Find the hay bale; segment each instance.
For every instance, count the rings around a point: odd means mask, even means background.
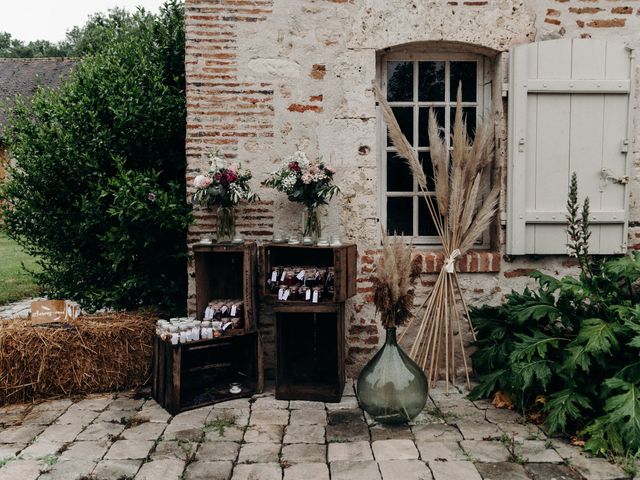
[[[11,320],[0,323],[0,405],[61,396],[81,395],[139,387],[149,380],[152,352],[152,340],[154,333],[154,319],[149,313],[115,313],[102,315],[86,316],[61,324],[37,326],[24,320]]]

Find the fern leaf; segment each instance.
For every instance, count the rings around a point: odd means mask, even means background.
[[[549,396],[545,404],[544,411],[547,415],[545,421],[551,433],[561,432],[565,431],[569,420],[574,421],[580,419],[584,412],[592,409],[587,398],[570,388],[559,391]]]
[[[581,329],[575,341],[585,344],[585,351],[591,354],[610,353],[613,349],[617,349],[619,345],[616,335],[620,330],[620,325],[614,322],[606,322],[597,318],[591,318],[583,321]]]

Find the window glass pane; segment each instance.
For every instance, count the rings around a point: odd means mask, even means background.
[[[419,62],[419,71],[418,90],[419,101],[445,101],[445,62]]]
[[[419,113],[419,146],[426,147],[430,146],[428,136],[428,112],[430,108],[433,108],[438,124],[443,129],[445,125],[445,107],[421,107]]]
[[[477,101],[477,62],[473,61],[462,61],[458,62],[450,62],[450,101],[456,101],[457,91],[459,83],[462,82],[462,101],[467,102],[473,102]]]
[[[388,101],[413,101],[413,62],[387,62],[387,97]]]
[[[413,235],[413,197],[401,197],[399,198],[387,198],[387,231],[389,235],[394,235],[392,234],[411,236]]]
[[[431,161],[430,152],[419,152],[419,158],[422,165],[423,171],[427,179],[427,187],[429,191],[435,191],[435,184],[433,178],[434,173],[433,168]]]
[[[413,177],[407,164],[404,159],[397,157],[395,152],[389,152],[387,155],[387,191],[394,192],[409,192],[413,191]]]
[[[392,109],[400,127],[402,131],[406,137],[409,143],[413,145],[413,107],[393,107]],[[391,146],[392,142],[390,138],[388,138],[388,145]]]
[[[476,107],[463,107],[463,118],[466,122],[467,128],[467,132],[470,138],[473,139],[476,126]],[[455,120],[455,116],[456,108],[452,106],[451,111],[451,132],[453,133],[454,124]]]
[[[419,216],[418,221],[419,235],[422,236],[438,236],[438,235],[433,219],[427,206],[425,198],[419,198],[418,211]],[[436,210],[436,215],[438,208],[434,200],[434,206]],[[435,201],[435,197],[433,197]]]

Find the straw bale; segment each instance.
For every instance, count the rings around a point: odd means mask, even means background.
[[[152,337],[154,333],[154,317],[148,313],[110,313],[99,315],[85,316],[60,324],[36,325],[25,320],[7,320],[0,323],[0,405],[63,396],[83,395],[139,387],[149,380],[152,352]]]

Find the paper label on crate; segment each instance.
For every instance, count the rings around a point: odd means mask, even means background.
[[[319,296],[318,293],[320,293],[316,290],[314,291],[313,292],[313,296],[312,303],[318,303]]]
[[[298,273],[297,278],[298,280],[302,281],[305,277],[305,270],[302,270]]]
[[[272,273],[271,278],[271,282],[276,282],[277,280],[277,271],[274,270]]]
[[[236,316],[237,312],[237,307],[234,303],[231,308],[230,316]]]
[[[284,293],[282,299],[283,300],[287,300],[289,298],[290,294],[290,290],[288,288]]]
[[[280,288],[278,292],[278,300],[283,300],[284,290],[284,288]]]
[[[307,301],[311,300],[311,295],[312,291],[309,289],[307,289],[305,293],[305,300]]]
[[[228,311],[228,307],[225,305],[221,307],[221,313],[224,314]]]
[[[284,270],[283,270],[280,280],[282,283],[285,280],[286,276],[286,274]]]

